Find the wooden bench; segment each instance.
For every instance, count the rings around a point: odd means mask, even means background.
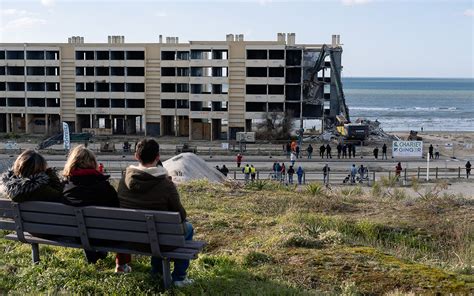
[[[32,245],[32,260],[35,264],[40,261],[39,250],[39,244],[43,244],[97,251],[102,251],[133,254],[158,257],[163,259],[163,275],[164,289],[169,288],[171,284],[170,259],[195,259],[206,243],[199,241],[185,241],[185,228],[178,212],[170,212],[99,207],[74,207],[58,203],[44,202],[33,202],[17,203],[4,199],[0,199],[0,230],[7,230],[16,232],[5,236],[6,239],[18,241]],[[172,250],[167,251],[161,249]]]

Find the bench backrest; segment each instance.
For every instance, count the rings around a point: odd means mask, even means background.
[[[149,244],[152,251],[156,256],[160,252],[159,245],[175,247],[181,247],[185,245],[184,234],[184,227],[178,212],[170,212],[99,207],[74,207],[58,203],[44,202],[31,202],[17,203],[4,199],[0,199],[0,229],[16,231],[19,239],[25,238],[23,232],[38,234],[78,237],[85,248],[90,246],[90,239],[99,239],[134,243]]]

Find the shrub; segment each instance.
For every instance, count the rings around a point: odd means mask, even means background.
[[[251,267],[255,267],[264,264],[269,263],[273,261],[272,257],[264,253],[253,251],[252,251],[245,255],[243,263],[246,266]]]
[[[311,183],[307,185],[306,186],[305,188],[306,192],[313,196],[325,196],[325,189],[323,184],[315,182],[316,183]]]

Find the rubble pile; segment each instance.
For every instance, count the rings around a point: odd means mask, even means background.
[[[167,169],[168,173],[172,178],[173,182],[180,183],[192,180],[205,179],[209,180],[211,182],[225,182],[225,176],[215,168],[208,165],[203,159],[196,155],[192,153],[182,153],[171,158],[163,162],[163,166]]]
[[[359,118],[354,122],[360,124],[364,124],[368,126],[368,136],[367,140],[370,141],[395,140],[399,140],[396,136],[388,134],[380,127],[381,123],[377,120],[373,121],[363,118]]]

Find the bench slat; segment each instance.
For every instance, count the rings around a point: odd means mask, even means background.
[[[185,245],[184,246],[185,248],[189,248],[199,250],[203,249],[206,244],[206,242],[204,241],[185,241]]]
[[[85,217],[110,218],[131,220],[138,221],[145,221],[145,214],[154,214],[156,222],[169,223],[182,223],[179,212],[154,211],[117,208],[93,207],[83,207],[83,213]]]
[[[111,240],[133,242],[149,244],[149,238],[147,233],[143,233],[120,231],[111,230],[95,229],[88,229],[88,234],[89,238],[96,239]],[[184,245],[184,239],[183,235],[173,235],[163,234],[158,236],[159,244],[162,245],[173,246],[180,247]]]
[[[25,236],[26,241],[29,243],[36,243],[41,244],[58,246],[65,247],[78,248],[82,249],[83,248],[81,244],[68,241],[60,242],[62,241],[54,241],[46,239],[36,237],[32,236]],[[167,258],[180,259],[193,259],[197,258],[198,251],[182,248],[178,248],[174,250],[169,252],[162,252],[162,256]],[[97,246],[93,248],[98,251],[102,251],[122,253],[127,253],[143,255],[147,256],[151,256],[151,252],[145,252],[142,250],[136,250],[132,248],[118,247],[107,247]],[[10,234],[4,237],[10,240],[18,241],[16,234]]]
[[[3,230],[15,230],[15,222],[12,220],[1,220],[0,218],[0,229]]]
[[[46,213],[59,214],[70,215],[74,215],[74,207],[73,207],[59,203],[49,202],[33,201],[35,202],[28,202],[20,203],[19,206],[20,210],[23,211],[39,212]]]
[[[0,209],[10,209],[11,207],[12,201],[10,199],[0,198]]]
[[[115,219],[97,218],[86,218],[85,219],[86,227],[95,228],[141,232],[147,232],[147,227],[145,222],[137,221],[131,221]],[[67,215],[55,214],[49,214],[34,212],[21,212],[22,217],[25,222],[70,226],[76,226],[77,224],[76,217]],[[184,234],[184,229],[182,224],[156,223],[157,233],[170,234]]]
[[[9,209],[4,209],[0,208],[0,218],[12,218],[14,217],[14,213],[13,210]]]

